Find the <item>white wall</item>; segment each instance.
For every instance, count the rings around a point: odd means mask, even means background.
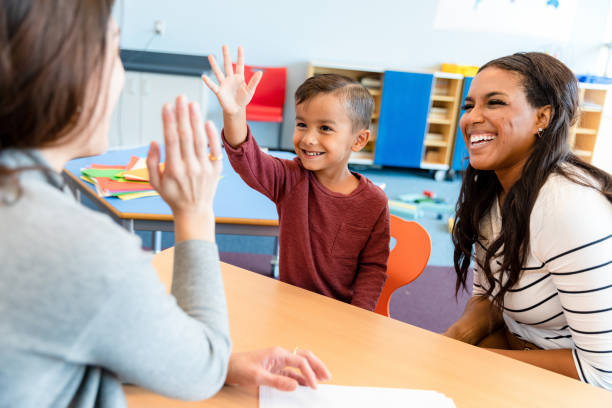
[[[311,60],[408,70],[435,70],[443,62],[480,65],[491,59],[518,51],[544,51],[557,55],[577,73],[597,73],[606,20],[611,0],[580,0],[570,43],[560,44],[543,39],[507,35],[440,31],[432,30],[437,1],[424,0],[311,0],[307,1],[279,0],[261,0],[257,1],[231,0],[216,2],[197,0],[118,0],[113,14],[122,28],[121,47],[142,50],[148,43],[148,50],[205,55],[212,53],[219,55],[221,44],[227,44],[234,51],[239,44],[245,47],[247,64],[268,66],[287,66],[289,70],[286,111],[283,135],[284,146],[290,148],[294,114],[292,94],[305,77],[307,62]],[[209,105],[209,118],[221,123],[219,108],[212,95]],[[153,38],[154,20],[163,20],[167,30],[163,36]]]

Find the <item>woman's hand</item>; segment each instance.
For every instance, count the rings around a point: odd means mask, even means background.
[[[465,335],[454,325],[451,325],[445,332],[441,333],[443,336],[451,338],[457,340],[465,342],[470,343],[467,339]]]
[[[268,349],[238,353],[233,353],[230,358],[226,383],[232,385],[252,386],[265,385],[285,391],[290,391],[296,389],[298,385],[309,386],[314,389],[318,381],[325,381],[330,379],[331,375],[322,361],[317,358],[313,353],[307,350],[299,349],[294,354],[280,347],[275,347]]]
[[[503,326],[503,319],[501,314],[493,304],[485,296],[475,295],[467,301],[464,314],[443,333],[443,335],[466,343],[476,345],[486,337]]]
[[[223,109],[224,114],[231,115],[237,114],[244,110],[252,98],[256,88],[262,76],[262,71],[256,72],[246,85],[244,74],[244,53],[242,47],[238,47],[238,56],[235,73],[234,71],[229,53],[228,47],[224,45],[222,48],[225,74],[220,69],[215,58],[211,54],[208,58],[213,72],[218,82],[217,86],[208,76],[204,75],[201,77],[206,84],[217,97]]]
[[[169,104],[164,105],[162,112],[166,157],[164,170],[160,170],[160,148],[156,142],[152,142],[147,158],[147,165],[149,172],[150,183],[171,208],[175,218],[175,226],[176,242],[191,239],[202,239],[214,241],[214,225],[213,200],[222,167],[221,156],[222,152],[218,133],[211,121],[206,123],[206,132],[209,148],[206,145],[204,125],[198,104],[194,102],[188,104],[186,96],[178,96],[174,108]]]

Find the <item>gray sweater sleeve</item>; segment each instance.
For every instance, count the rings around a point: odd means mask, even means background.
[[[110,296],[72,348],[71,359],[102,366],[118,375],[123,381],[141,386],[169,397],[192,400],[208,398],[216,393],[224,383],[231,347],[224,290],[216,245],[210,242],[193,240],[179,243],[175,247],[174,276],[172,286],[172,296],[167,294],[147,256],[143,256],[141,251],[127,251],[122,258],[122,265],[129,265],[130,269],[123,279],[111,279],[107,282]]]
[[[231,346],[228,329],[227,310],[216,244],[204,241],[187,241],[176,244],[173,289],[169,295],[152,265],[150,253],[142,251],[140,239],[124,230],[104,215],[81,206],[62,190],[61,176],[56,173],[35,171],[21,173],[22,196],[17,201],[11,200],[0,205],[0,227],[3,232],[0,241],[0,362],[0,406],[40,407],[45,406],[122,406],[124,400],[118,378],[161,394],[180,399],[202,399],[213,395],[224,383]],[[4,150],[0,151],[0,163],[13,167],[47,165],[39,151]],[[0,191],[0,200],[13,197],[13,190],[2,187]]]

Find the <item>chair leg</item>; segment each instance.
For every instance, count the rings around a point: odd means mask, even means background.
[[[272,271],[271,269],[272,277],[278,280],[279,278],[279,241],[278,237],[274,237],[274,256],[271,261],[271,262]]]

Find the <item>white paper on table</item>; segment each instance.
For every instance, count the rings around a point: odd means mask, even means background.
[[[300,386],[297,390],[290,392],[281,391],[265,386],[259,386],[259,408],[332,408],[348,406],[355,408],[385,407],[390,408],[401,407],[456,408],[453,400],[436,391],[395,388],[360,387],[319,384],[316,390]]]

